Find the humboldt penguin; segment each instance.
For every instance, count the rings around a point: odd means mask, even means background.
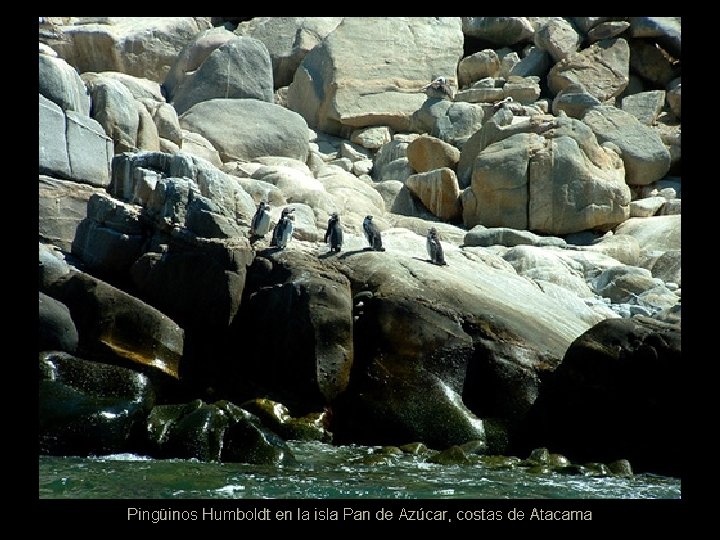
[[[371,249],[378,251],[385,251],[385,249],[382,245],[381,233],[376,224],[372,222],[373,216],[368,214],[363,221],[363,229]]]
[[[281,216],[273,231],[273,234],[271,243],[271,247],[277,247],[281,249],[285,248],[292,237],[292,235],[294,228],[293,222],[294,216],[292,213],[296,209],[288,207],[285,207],[282,211]]]
[[[429,229],[427,236],[426,245],[429,256],[432,263],[438,265],[445,265],[447,264],[444,258],[444,254],[440,238],[435,227]]]
[[[421,89],[428,97],[435,98],[452,100],[454,96],[454,92],[452,86],[450,85],[445,77],[441,76],[436,78],[431,82],[421,88]]]
[[[324,237],[325,242],[329,243],[331,251],[339,252],[341,250],[341,246],[343,242],[343,231],[337,212],[334,212],[328,221],[328,225]]]
[[[250,232],[252,237],[264,237],[269,232],[270,224],[270,205],[265,203],[264,201],[261,201],[254,216],[252,217]]]

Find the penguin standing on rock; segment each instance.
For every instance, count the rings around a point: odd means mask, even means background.
[[[331,251],[339,252],[341,250],[341,246],[343,242],[343,231],[337,212],[334,212],[329,220],[326,232],[324,236],[324,241],[329,243]]]
[[[271,247],[277,247],[283,250],[287,245],[288,241],[291,239],[294,228],[293,222],[294,216],[292,213],[296,209],[287,207],[282,210],[282,213],[280,219],[274,229],[271,243]]]
[[[261,201],[251,222],[250,232],[252,237],[263,237],[269,232],[270,224],[270,206],[263,201]]]
[[[381,233],[376,224],[372,222],[373,216],[368,214],[363,221],[363,227],[367,240],[370,245],[370,249],[377,251],[385,251],[385,249],[382,245]]]
[[[427,236],[426,245],[429,256],[432,264],[441,265],[445,265],[447,264],[444,258],[444,254],[441,242],[436,228],[434,227],[429,229]]]

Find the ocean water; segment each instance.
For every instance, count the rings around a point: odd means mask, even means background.
[[[229,463],[209,463],[190,460],[158,460],[130,454],[89,457],[39,456],[39,499],[403,499],[644,499],[681,499],[681,479],[648,474],[636,474],[630,477],[609,477],[577,476],[554,473],[534,473],[522,468],[500,469],[478,464],[462,465],[440,465],[425,462],[423,458],[407,454],[391,457],[389,463],[371,464],[363,463],[363,459],[379,449],[365,446],[335,446],[314,442],[289,441],[298,464],[280,467]]]

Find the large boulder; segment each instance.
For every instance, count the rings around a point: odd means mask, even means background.
[[[72,111],[65,112],[56,104],[39,94],[39,174],[62,179],[66,179],[98,186],[109,185],[110,165],[113,154],[112,140],[106,135],[102,127],[97,121],[82,114]]]
[[[548,75],[548,85],[551,92],[556,94],[572,83],[582,84],[590,94],[602,102],[620,95],[629,82],[630,54],[630,49],[627,41],[621,37],[597,42],[579,52],[570,54],[553,66]]]
[[[289,108],[301,114],[312,128],[323,132],[347,135],[361,126],[386,125],[396,130],[408,131],[410,116],[425,100],[425,95],[419,92],[421,87],[441,75],[454,80],[458,61],[463,54],[463,38],[460,17],[432,18],[418,17],[389,18],[385,17],[346,17],[324,40],[304,57],[288,90],[287,102]]]
[[[646,185],[663,178],[670,168],[670,154],[657,132],[650,127],[640,122],[634,115],[611,106],[598,106],[588,110],[582,118],[583,122],[591,128],[600,143],[611,142],[621,149],[621,156],[625,166],[627,184],[634,185]]]
[[[75,357],[63,352],[48,351],[39,353],[39,450],[41,454],[83,456],[108,454],[137,451],[140,447],[143,424],[153,405],[155,396],[147,376],[130,369],[98,363]]]
[[[548,52],[554,62],[558,62],[578,51],[581,42],[581,38],[568,20],[560,17],[551,17],[534,33],[534,42],[536,46]]]
[[[684,409],[679,401],[677,370],[682,361],[680,328],[639,317],[631,319],[612,319],[601,322],[577,338],[569,348],[562,362],[542,390],[529,417],[528,426],[534,435],[528,447],[545,446],[565,455],[574,462],[609,462],[618,459],[629,459],[636,472],[646,471],[676,476],[681,474],[686,440],[682,437],[668,437],[668,428],[681,429],[685,421]]]
[[[176,236],[166,239],[163,247],[143,254],[130,268],[130,275],[139,295],[147,302],[166,313],[185,328],[226,328],[231,323],[237,312],[245,285],[246,269],[252,259],[252,251],[246,238],[219,239],[199,238],[192,235]]]
[[[460,217],[462,212],[459,188],[455,172],[446,166],[423,173],[410,176],[406,181],[406,185],[414,195],[416,195],[431,212],[442,220],[454,220]]]
[[[90,275],[73,269],[66,275],[52,283],[43,291],[68,307],[79,334],[78,354],[114,363],[132,366],[150,373],[160,373],[177,378],[180,360],[183,354],[184,332],[179,326],[162,313],[134,297]]]
[[[443,243],[447,265],[440,269],[429,263],[425,245],[425,237],[404,229],[383,230],[383,245],[396,256],[388,258],[385,253],[371,252],[354,253],[343,260],[355,292],[355,355],[353,375],[347,390],[332,404],[335,441],[382,444],[424,439],[428,444],[441,448],[479,438],[493,451],[504,451],[503,434],[492,417],[511,424],[527,411],[537,395],[541,373],[558,363],[570,342],[589,327],[608,316],[592,311],[583,300],[572,294],[549,296],[527,278],[520,277],[510,264],[483,248],[459,248],[448,241]],[[508,401],[496,388],[505,388],[514,398]],[[415,399],[418,392],[426,394],[423,400]]]
[[[75,111],[87,117],[90,113],[90,98],[84,83],[75,69],[62,59],[40,54],[39,59],[39,93],[61,107],[65,111]]]
[[[250,161],[261,156],[284,156],[293,158],[304,162],[307,158],[309,149],[308,126],[304,119],[298,114],[273,103],[269,103],[255,99],[214,99],[196,104],[180,116],[180,124],[182,128],[199,133],[213,144],[218,151],[223,162],[232,161]]]
[[[477,225],[526,229],[549,234],[564,234],[599,227],[609,227],[623,222],[629,215],[630,191],[624,180],[624,170],[622,162],[614,150],[599,146],[592,131],[580,121],[560,116],[540,135],[533,133],[517,133],[485,147],[476,157],[473,167],[471,186],[463,191],[463,221],[468,228]],[[498,137],[511,132],[496,128],[488,137]]]
[[[181,87],[175,89],[172,103],[179,116],[196,104],[216,98],[239,99],[249,98],[274,103],[272,70],[268,50],[261,41],[248,37],[236,37],[227,41],[214,50],[191,75],[186,76]]]
[[[462,17],[462,30],[464,35],[488,41],[498,46],[512,45],[524,41],[531,41],[535,31],[531,22],[527,17]]]
[[[89,185],[65,180],[61,180],[47,176],[41,175],[39,179],[39,201],[38,214],[39,236],[40,240],[54,244],[66,251],[70,251],[79,224],[87,217],[87,202],[93,194],[105,193],[104,189],[93,187]]]
[[[241,22],[233,32],[238,35],[247,36],[262,41],[268,49],[272,63],[274,88],[288,86],[292,81],[298,67],[305,56],[341,23],[344,17],[255,17],[248,21]]]
[[[146,238],[145,228],[140,218],[140,208],[122,202],[102,193],[95,193],[89,199],[87,205],[87,217],[78,225],[75,238],[72,242],[72,253],[82,261],[88,271],[111,282],[124,279],[131,266],[142,253]]]
[[[231,330],[231,340],[246,343],[241,349],[234,347],[229,352],[229,363],[233,376],[222,381],[230,395],[244,396],[248,399],[261,395],[285,403],[296,416],[320,410],[344,390],[348,383],[353,359],[353,307],[349,280],[313,255],[295,251],[275,252],[270,250],[258,254],[249,270],[247,291],[237,318]]]
[[[484,122],[486,113],[485,108],[480,103],[452,102],[435,98],[428,98],[418,110],[414,112],[411,118],[411,130],[423,133],[428,133],[432,136],[452,145],[461,148],[471,136],[479,130]]]
[[[189,42],[201,31],[210,28],[210,17],[98,17],[93,18],[77,18],[70,24],[59,26],[64,38],[53,45],[60,57],[64,59],[80,73],[91,71],[115,71],[160,82],[164,80],[180,51]]]
[[[115,142],[115,153],[119,153],[136,150],[139,125],[140,121],[134,97],[124,84],[114,79],[98,73],[84,73],[83,79],[87,85],[93,102],[93,118],[101,124],[107,134]]]

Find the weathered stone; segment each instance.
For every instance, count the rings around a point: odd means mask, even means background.
[[[658,213],[661,207],[665,204],[666,200],[664,197],[650,197],[641,199],[630,202],[630,217],[649,217]]]
[[[378,127],[372,127],[364,128],[353,131],[350,138],[353,143],[358,144],[368,149],[374,150],[378,149],[392,140],[392,134],[390,128],[386,126],[380,126]]]
[[[105,191],[88,185],[69,181],[60,180],[46,176],[39,176],[39,236],[40,240],[51,243],[69,252],[78,226],[86,218],[87,202],[93,194]]]
[[[165,102],[159,82],[148,79],[134,76],[119,72],[111,71],[105,71],[98,74],[104,78],[109,78],[117,81],[123,84],[130,92],[133,97],[139,101],[147,100],[158,103]]]
[[[666,94],[665,90],[657,90],[653,91],[634,94],[622,99],[622,110],[631,114],[637,118],[642,124],[649,125],[654,124],[663,108],[665,104]]]
[[[422,135],[409,144],[407,148],[407,155],[410,166],[417,172],[425,172],[444,167],[452,169],[456,167],[460,157],[460,152],[457,148],[434,137]]]
[[[600,146],[583,131],[581,122],[567,119],[575,123],[557,130],[556,138],[550,139],[533,157],[529,167],[529,190],[528,229],[553,234],[563,234],[597,227],[618,225],[629,217],[630,190],[624,181],[624,170],[621,159],[613,150]],[[592,184],[592,190],[588,192],[588,184]]]
[[[261,465],[271,465],[275,466],[296,464],[296,460],[290,448],[276,433],[260,425],[257,417],[241,409],[232,415],[233,421],[226,431],[221,457],[224,462],[247,463]]]
[[[40,291],[47,290],[49,286],[70,273],[70,265],[66,262],[63,254],[57,247],[50,244],[46,244],[39,242],[39,287]]]
[[[201,31],[211,27],[208,17],[106,17],[101,21],[80,19],[71,24],[59,27],[63,34],[63,40],[55,44],[56,52],[81,73],[92,71],[114,71],[159,82],[163,81],[181,49]]]
[[[621,156],[624,163],[627,183],[633,185],[647,185],[663,177],[670,168],[670,154],[658,135],[653,129],[640,123],[636,117],[626,112],[611,106],[599,106],[587,111],[582,120],[587,125],[591,128],[600,143],[610,142],[616,145],[622,152]]]
[[[462,209],[460,199],[460,192],[454,171],[446,166],[410,176],[406,182],[407,187],[414,193],[433,214],[444,220],[453,220],[461,216]]]
[[[324,40],[304,57],[288,90],[288,107],[302,115],[310,127],[320,131],[336,135],[366,126],[383,125],[399,131],[409,131],[411,114],[425,102],[425,96],[417,90],[441,74],[453,80],[458,60],[462,55],[463,39],[460,17],[434,18],[412,17],[405,18],[369,17],[346,17]],[[402,50],[388,46],[386,36],[393,36],[393,41],[404,43]],[[373,31],[367,32],[368,24],[372,25]]]
[[[590,245],[581,247],[582,250],[597,252],[609,256],[626,265],[634,266],[638,266],[640,262],[640,245],[635,237],[625,234],[609,234],[597,240]]]
[[[460,88],[464,88],[481,79],[488,77],[495,77],[499,74],[500,66],[500,60],[494,49],[485,49],[464,58],[459,62],[457,70],[458,74],[458,80]]]
[[[519,42],[527,40],[531,40],[534,33],[534,29],[527,17],[462,17],[462,31],[464,35],[482,39],[489,41],[497,45],[512,45]]]
[[[602,40],[579,52],[571,54],[553,66],[548,75],[548,84],[552,93],[556,94],[572,83],[581,83],[589,93],[602,102],[617,96],[625,89],[629,80],[630,58],[630,48],[626,40],[622,38],[616,38],[607,40]]]
[[[681,54],[681,17],[630,17],[631,29],[631,35],[636,38],[652,38],[659,43],[669,52],[678,59]]]
[[[243,237],[244,235],[241,229],[235,221],[233,217],[225,215],[225,209],[221,207],[208,198],[201,196],[194,196],[188,207],[185,222],[187,229],[200,237],[209,238],[218,238],[222,239]]]
[[[135,104],[138,115],[138,129],[136,141],[137,148],[142,151],[160,151],[160,145],[158,132],[154,121],[144,104],[136,100]]]
[[[508,81],[503,87],[503,94],[504,98],[512,98],[513,101],[524,105],[528,105],[533,103],[537,100],[541,93],[539,85],[535,80],[529,79],[515,79],[515,76],[510,76]]]
[[[666,96],[667,102],[673,114],[679,119],[681,118],[681,78],[676,78],[668,83]]]
[[[183,135],[179,124],[179,120],[176,112],[173,106],[167,103],[161,103],[151,111],[158,133],[159,137],[169,140],[182,147],[183,139]]]
[[[135,286],[144,299],[177,321],[185,328],[225,328],[230,324],[238,310],[245,285],[246,268],[252,259],[252,251],[246,238],[235,238],[226,240],[195,238],[190,239],[171,239],[165,253],[148,252],[138,259],[131,269],[130,274]]]
[[[274,104],[254,99],[213,99],[196,104],[179,118],[181,127],[200,134],[212,143],[219,153],[222,161],[248,161],[260,156],[288,156],[304,162],[309,153],[308,129],[307,124],[300,115]]]
[[[344,17],[255,17],[248,21],[241,22],[234,31],[235,34],[251,37],[262,41],[268,49],[272,63],[274,85],[275,89],[291,84],[296,71],[304,57],[334,30]]]
[[[175,88],[172,104],[180,116],[194,105],[214,98],[232,99],[254,99],[274,104],[272,68],[269,53],[262,41],[249,37],[239,36],[227,41],[211,52],[208,56],[191,76],[187,76],[180,87]]]
[[[641,248],[642,252],[647,253],[655,251],[661,252],[681,249],[681,215],[672,215],[670,216],[654,216],[646,218],[632,218],[621,224],[616,230],[616,234],[627,234],[635,237],[638,241]]]
[[[461,148],[472,135],[480,129],[485,118],[485,110],[483,106],[474,103],[454,102],[429,98],[412,115],[412,124],[415,131],[427,133],[445,142]]]
[[[593,286],[597,294],[610,299],[612,303],[629,303],[633,297],[638,295],[658,285],[657,280],[651,276],[650,272],[643,268],[620,265],[615,267],[604,270],[593,282]]]
[[[608,21],[599,24],[590,29],[587,33],[587,37],[590,44],[600,40],[614,38],[626,31],[631,26],[629,22],[625,21]]]
[[[577,51],[580,45],[581,39],[569,21],[560,17],[552,17],[534,33],[534,42],[536,46],[547,51],[555,63],[561,61]]]
[[[116,153],[136,150],[139,124],[139,117],[134,98],[126,86],[116,80],[97,73],[85,73],[82,77],[87,86],[92,99],[93,107],[93,118],[98,121],[110,138],[114,141]]]
[[[322,409],[325,404],[333,400],[347,386],[353,359],[353,310],[350,284],[345,277],[318,261],[317,256],[295,251],[262,254],[255,259],[249,273],[252,278],[239,315],[233,327],[234,335],[253,335],[255,344],[242,351],[243,363],[232,362],[235,378],[224,382],[237,395],[255,396],[261,394],[287,405],[297,416]]]
[[[603,23],[612,18],[610,17],[571,17],[576,26],[583,32],[587,33],[593,28],[599,24]]]
[[[571,83],[559,92],[552,101],[552,112],[556,115],[560,115],[561,111],[573,118],[577,119],[581,119],[590,108],[601,105],[601,102],[595,97],[586,91],[582,84]]]
[[[181,144],[183,152],[205,159],[213,165],[219,168],[223,165],[219,152],[215,148],[205,137],[197,133],[182,129],[182,139]]]
[[[468,231],[464,237],[463,244],[467,246],[479,246],[486,247],[496,245],[501,245],[509,247],[520,245],[547,246],[565,247],[566,242],[560,238],[554,237],[543,237],[529,231],[519,230],[503,227],[493,228],[489,228],[479,225]]]
[[[162,313],[128,294],[87,274],[73,270],[65,277],[50,285],[44,292],[66,305],[69,309],[79,334],[78,352],[112,362],[120,361],[152,371],[158,370],[177,379],[180,359],[183,353],[184,333],[180,327]]]
[[[640,39],[634,39],[630,46],[630,68],[641,77],[655,86],[665,87],[672,80],[680,75],[680,67],[678,62],[671,57],[653,41],[648,41]]]
[[[100,125],[92,119],[74,111],[63,112],[56,104],[39,94],[39,174],[45,174],[59,178],[75,180],[99,186],[105,186],[109,183],[110,161],[112,154],[112,144]]]
[[[510,76],[521,76],[519,77],[536,76],[545,78],[551,65],[549,54],[540,47],[531,46],[517,64],[513,66],[509,73]]]
[[[75,111],[85,116],[90,116],[90,98],[84,83],[75,69],[62,59],[40,54],[39,59],[39,93],[59,106],[64,111]]]

